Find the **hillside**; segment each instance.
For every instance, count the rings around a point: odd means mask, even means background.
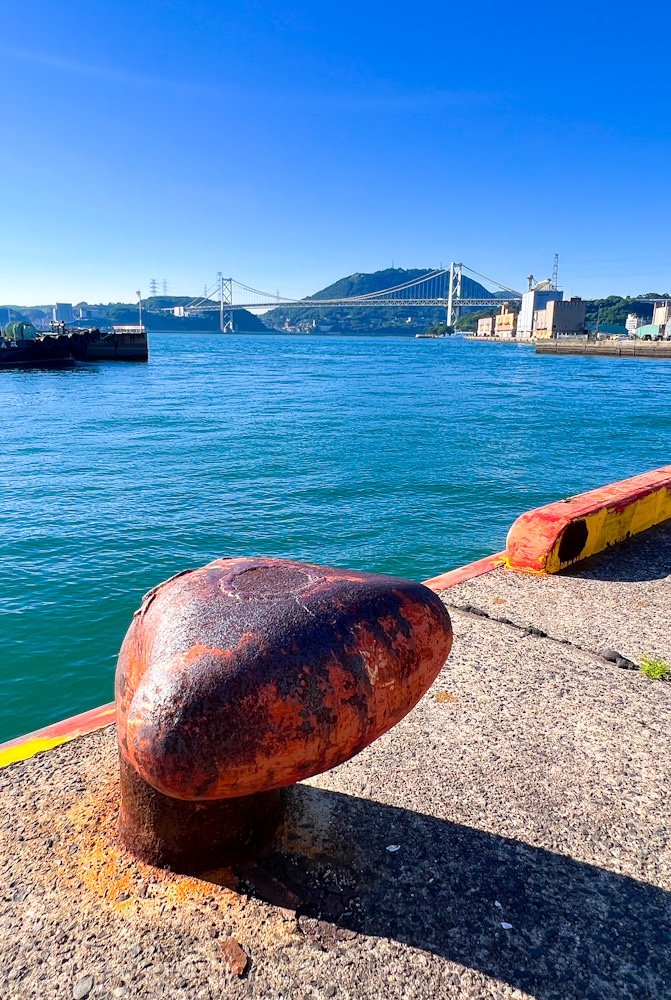
[[[188,304],[193,298],[186,296],[163,296],[143,300],[142,320],[147,329],[157,331],[161,330],[179,332],[219,332],[220,318],[218,309],[205,311],[201,316],[177,317],[167,310],[175,306]],[[69,326],[82,328],[94,326],[106,328],[113,325],[134,324],[138,323],[138,307],[136,303],[91,304],[81,301],[74,306],[76,315],[81,309],[84,317],[71,320]],[[29,306],[11,305],[0,307],[0,327],[4,326],[11,311],[11,318],[42,324],[51,320],[51,306]],[[267,332],[267,327],[259,317],[243,309],[235,309],[233,319],[236,332]]]
[[[304,330],[328,326],[333,333],[385,335],[390,334],[414,335],[437,323],[445,322],[445,309],[441,307],[434,308],[398,307],[385,308],[342,308],[274,309],[264,316],[264,322],[278,329],[288,320],[291,326]],[[432,269],[412,269],[390,268],[372,273],[356,273],[342,279],[308,297],[313,299],[334,298],[366,294],[390,288],[430,273]],[[491,297],[495,301],[496,297],[480,284],[464,276],[462,283],[463,295],[470,297]],[[438,287],[438,294],[447,294],[447,276],[443,276]]]

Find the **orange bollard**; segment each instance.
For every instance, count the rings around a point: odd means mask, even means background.
[[[273,833],[280,814],[279,789],[343,763],[387,731],[409,712],[433,682],[449,653],[453,636],[449,616],[438,596],[420,584],[397,578],[264,558],[219,560],[168,580],[147,594],[127,633],[119,656],[115,687],[122,795],[119,834],[132,853],[152,863],[195,873],[254,852]]]

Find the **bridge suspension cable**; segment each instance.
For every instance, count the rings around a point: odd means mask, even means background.
[[[220,272],[216,282],[210,287],[206,287],[202,296],[192,299],[184,308],[186,312],[216,309],[220,310],[222,331],[233,327],[233,310],[239,309],[267,311],[277,307],[300,308],[401,307],[446,307],[448,324],[452,324],[463,307],[483,307],[522,297],[520,293],[462,264],[452,263],[449,268],[434,269],[392,287],[357,295],[348,295],[337,298],[322,298],[310,297],[298,299],[262,291],[232,278],[224,279]],[[499,290],[498,294],[483,288],[484,294],[467,296],[463,295],[462,280],[464,271]],[[230,317],[225,325],[224,317],[227,312]]]

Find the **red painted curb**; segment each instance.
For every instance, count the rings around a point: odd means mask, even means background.
[[[481,559],[446,572],[428,580],[423,581],[424,585],[436,592],[456,585],[484,574],[504,564],[506,553],[502,552]]]
[[[505,562],[507,568],[523,572],[552,573],[595,554],[616,543],[671,518],[671,465],[526,512],[515,521],[507,536]]]
[[[64,743],[115,722],[116,718],[115,704],[112,702],[53,724],[31,733],[16,738],[0,745],[0,768],[19,760],[27,759],[36,753]]]

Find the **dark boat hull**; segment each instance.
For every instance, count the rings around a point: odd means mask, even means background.
[[[58,335],[45,335],[34,339],[14,340],[0,337],[0,369],[7,369],[31,367],[67,367],[79,362],[110,360],[148,360],[147,339],[145,332],[104,334],[95,329],[69,332]]]

